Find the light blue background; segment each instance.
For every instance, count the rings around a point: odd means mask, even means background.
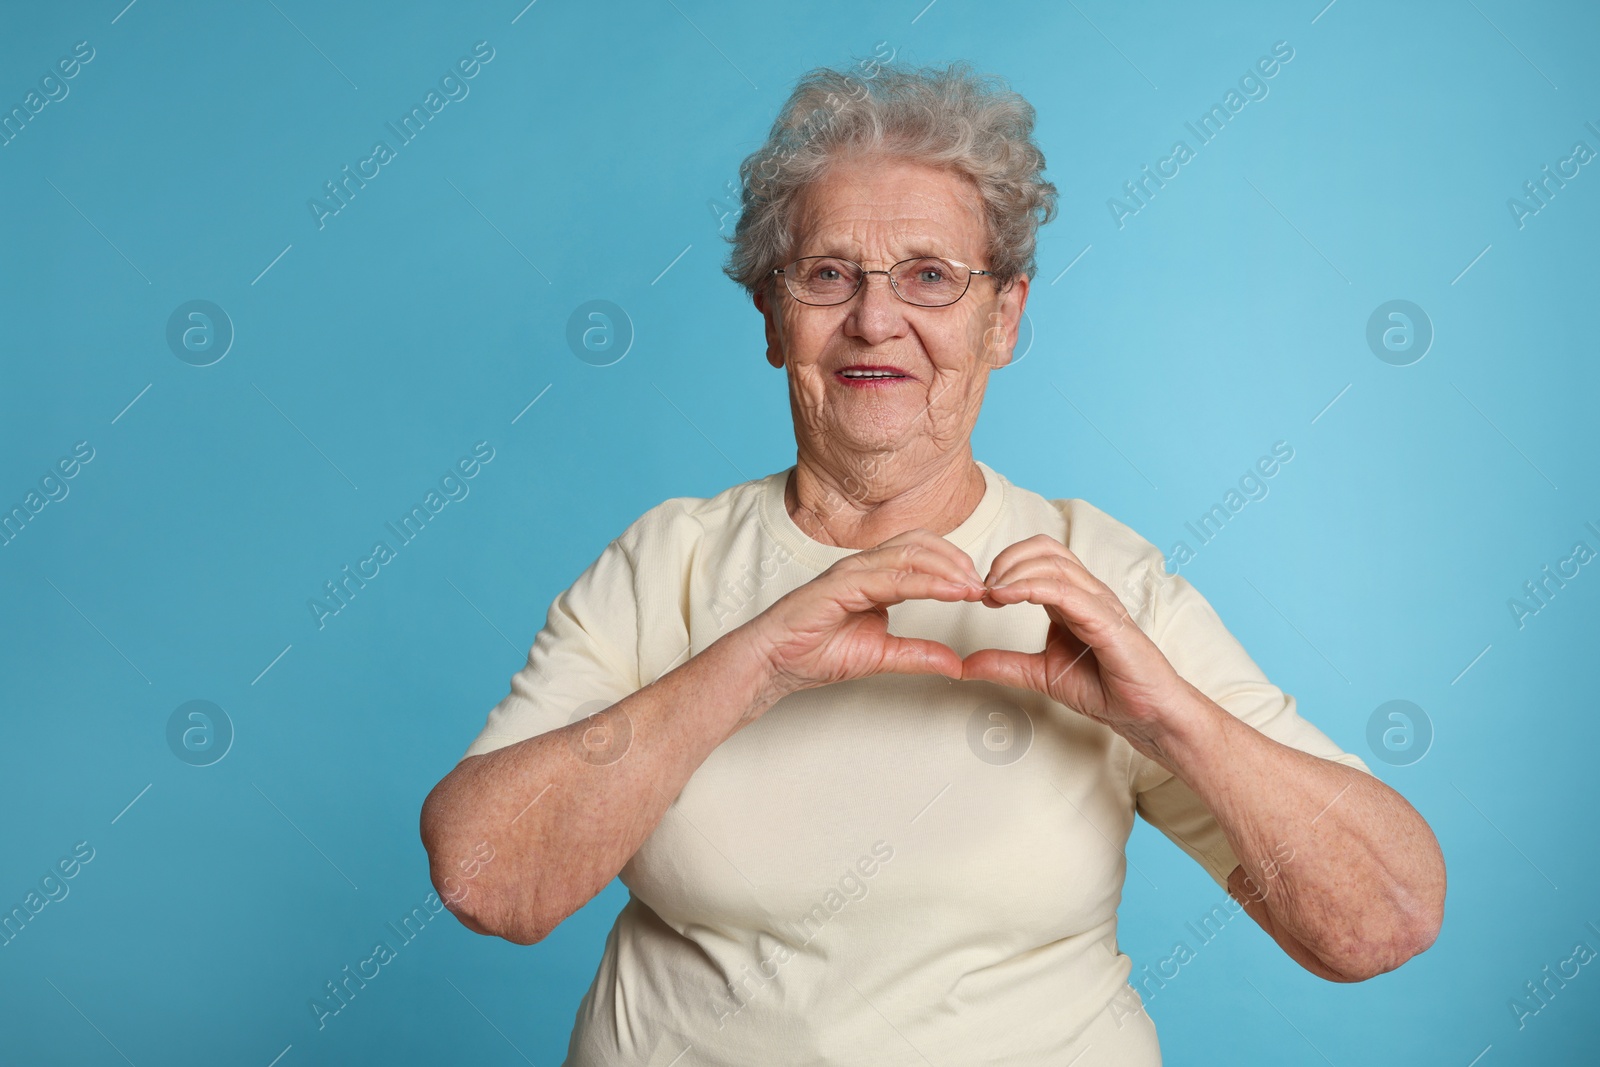
[[[1446,923],[1437,945],[1396,973],[1350,987],[1311,978],[1241,917],[1150,1001],[1169,1064],[1560,1064],[1593,1062],[1600,975],[1588,966],[1520,1029],[1507,1003],[1584,941],[1599,950],[1594,671],[1600,567],[1586,567],[1520,630],[1506,603],[1600,524],[1594,429],[1600,164],[1588,165],[1520,229],[1506,203],[1600,124],[1600,18],[1591,4],[1474,2],[1186,5],[913,3],[760,5],[664,0],[627,4],[212,4],[7,5],[0,41],[0,106],[10,109],[81,39],[96,55],[0,154],[0,314],[5,318],[0,503],[11,508],[81,439],[96,456],[0,555],[5,661],[0,904],[9,909],[80,839],[96,856],[0,955],[8,1062],[103,1064],[557,1063],[624,891],[617,883],[535,948],[478,937],[442,915],[320,1033],[307,1002],[430,891],[416,813],[504,692],[554,597],[634,517],[667,496],[706,495],[794,460],[781,376],[764,363],[759,317],[720,271],[730,182],[802,70],[893,50],[895,66],[966,60],[1005,77],[1033,103],[1062,215],[1041,233],[1027,356],[994,378],[974,450],[1023,487],[1094,502],[1166,549],[1278,439],[1295,457],[1184,571],[1304,713],[1411,799],[1438,831],[1451,871]],[[1190,860],[1142,824],[1133,840],[1120,942],[1138,967],[1159,961],[1221,894]],[[306,604],[481,439],[496,457],[397,559],[320,631]],[[321,230],[306,205],[482,39],[496,51],[469,87]],[[1281,39],[1295,58],[1120,230],[1105,205]],[[590,298],[620,304],[637,334],[626,359],[595,368],[567,348],[568,313]],[[165,344],[168,315],[194,298],[222,305],[238,335],[220,363],[191,367]],[[225,759],[197,769],[168,750],[166,720],[191,698],[221,704],[237,732]],[[1437,332],[1425,359],[1396,368],[1367,348],[1367,317],[1391,298],[1419,303]],[[1366,744],[1368,716],[1397,697],[1424,708],[1437,736],[1419,763],[1391,767]]]

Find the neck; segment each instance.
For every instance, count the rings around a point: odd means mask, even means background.
[[[823,458],[800,451],[785,490],[785,506],[796,524],[814,540],[839,547],[862,549],[873,547],[900,533],[921,527],[943,536],[958,527],[974,511],[987,489],[983,474],[965,443],[961,449],[917,464],[894,452]]]

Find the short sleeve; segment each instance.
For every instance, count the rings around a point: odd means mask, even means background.
[[[1168,575],[1158,560],[1144,586],[1151,594],[1150,635],[1182,677],[1230,713],[1271,738],[1287,746],[1370,773],[1362,759],[1343,751],[1296,711],[1296,700],[1271,682],[1227,628],[1206,599],[1182,575]],[[1198,862],[1219,885],[1226,887],[1228,876],[1239,863],[1218,822],[1190,787],[1155,761],[1135,751],[1131,773],[1138,813]]]
[[[550,605],[544,626],[536,636],[524,667],[511,677],[509,693],[489,713],[485,727],[461,758],[483,754],[564,726],[632,694],[640,688],[638,661],[638,602],[635,565],[620,538],[611,542],[594,562]]]

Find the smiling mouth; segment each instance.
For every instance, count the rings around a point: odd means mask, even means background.
[[[835,377],[853,385],[871,385],[897,381],[908,380],[909,376],[893,368],[887,367],[860,366],[843,368],[835,373]]]

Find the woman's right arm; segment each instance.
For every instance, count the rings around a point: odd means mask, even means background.
[[[721,742],[757,718],[783,696],[805,688],[882,673],[937,673],[960,679],[961,659],[945,645],[887,634],[886,606],[909,599],[979,600],[984,589],[969,556],[932,532],[917,529],[845,558],[679,666],[594,717],[462,761],[433,788],[422,808],[421,835],[441,898],[468,928],[522,944],[535,944],[611,882],[654,829],[694,772]],[[586,747],[585,733],[600,728],[609,731],[621,753]]]

